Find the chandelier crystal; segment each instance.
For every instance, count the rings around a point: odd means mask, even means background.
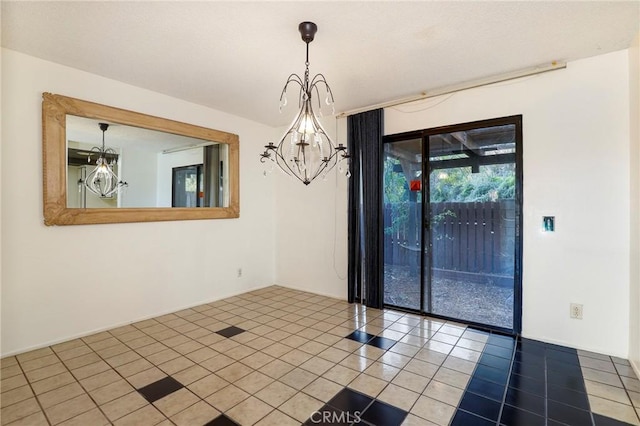
[[[323,74],[316,74],[311,80],[309,76],[309,44],[314,38],[317,28],[316,24],[309,22],[302,22],[298,28],[306,45],[306,56],[304,77],[294,74],[290,75],[285,84],[280,97],[280,112],[287,104],[287,90],[290,84],[299,86],[298,99],[299,110],[288,129],[284,134],[277,145],[272,142],[265,146],[265,150],[261,155],[261,162],[265,163],[270,159],[272,166],[276,165],[288,175],[295,177],[306,185],[319,176],[325,177],[338,163],[340,173],[350,176],[347,163],[349,156],[346,146],[342,144],[336,144],[327,134],[319,120],[322,110],[321,91],[324,98],[324,103],[332,108],[332,115],[335,114],[333,93]],[[317,99],[317,113],[314,109],[314,95]]]
[[[105,133],[109,126],[107,123],[98,123],[102,133],[102,147],[92,147],[91,153],[97,153],[98,157],[96,161],[96,167],[79,183],[83,184],[91,192],[101,197],[109,197],[118,191],[121,187],[127,187],[129,183],[121,181],[113,170],[114,166],[117,164],[118,154],[114,149],[105,147]],[[90,163],[91,156],[90,154],[87,159]]]

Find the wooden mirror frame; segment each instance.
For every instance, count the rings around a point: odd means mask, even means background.
[[[43,208],[45,225],[68,225],[183,220],[234,218],[239,218],[239,137],[234,134],[175,121],[50,93],[43,93],[42,110],[43,140]],[[183,208],[172,207],[128,208],[67,208],[67,157],[66,114],[94,119],[100,119],[115,123],[159,131],[227,144],[228,148],[229,176],[229,207],[213,207]]]

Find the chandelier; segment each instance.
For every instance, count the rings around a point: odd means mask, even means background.
[[[101,197],[109,197],[118,191],[121,187],[127,187],[128,183],[120,180],[113,170],[114,166],[117,164],[118,154],[113,148],[105,148],[105,133],[109,126],[107,123],[98,123],[102,133],[102,147],[92,147],[91,152],[99,154],[96,163],[96,167],[88,174],[84,180],[81,179],[79,183],[83,184],[91,192]],[[88,163],[91,159],[91,154],[88,157]]]
[[[336,145],[328,135],[319,121],[322,111],[320,96],[321,90],[325,97],[324,102],[332,108],[332,115],[335,114],[333,94],[323,74],[316,74],[311,80],[309,76],[309,45],[317,31],[317,26],[312,22],[301,22],[298,28],[306,45],[306,56],[304,77],[294,74],[290,75],[285,84],[280,97],[280,113],[287,104],[287,90],[290,84],[299,86],[298,101],[299,110],[288,129],[284,134],[276,146],[271,142],[265,146],[265,150],[261,155],[260,161],[264,163],[270,160],[288,175],[295,177],[306,185],[319,176],[326,177],[327,173],[340,163],[339,171],[349,177],[350,173],[347,167],[342,166],[349,157],[346,147],[342,144]],[[317,97],[317,113],[314,107],[312,94]]]

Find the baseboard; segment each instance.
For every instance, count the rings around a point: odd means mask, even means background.
[[[249,292],[273,286],[275,284],[268,284],[263,286],[253,287],[242,291],[230,293],[220,297],[191,304],[141,317],[132,320],[119,323],[85,332],[80,333],[63,338],[51,340],[45,343],[1,354],[0,358],[8,357],[43,348],[95,334],[135,323],[187,309],[243,294]]]
[[[640,361],[634,360],[629,360],[632,367],[635,373],[637,378],[640,378]]]
[[[319,291],[314,291],[286,285],[278,284],[273,284],[276,286],[289,289],[292,290],[300,291],[317,295],[327,297],[341,301],[346,301],[346,297],[339,297],[335,295],[326,293]]]
[[[575,345],[564,341],[561,341],[544,337],[536,336],[524,335],[523,333],[522,337],[529,339],[535,340],[558,345],[564,346],[595,353],[611,356],[613,356],[624,359],[628,359],[628,354],[614,353],[608,352],[604,352],[598,349],[591,347],[587,347],[579,345]]]

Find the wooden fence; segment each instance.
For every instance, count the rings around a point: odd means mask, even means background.
[[[432,259],[434,272],[440,276],[455,279],[469,279],[475,281],[492,281],[498,284],[511,285],[514,271],[515,217],[515,203],[511,200],[503,200],[495,202],[431,203],[432,231]],[[422,223],[420,219],[420,203],[406,202],[395,204],[386,204],[384,208],[385,240],[385,264],[408,266],[412,269],[420,267],[420,234]]]

